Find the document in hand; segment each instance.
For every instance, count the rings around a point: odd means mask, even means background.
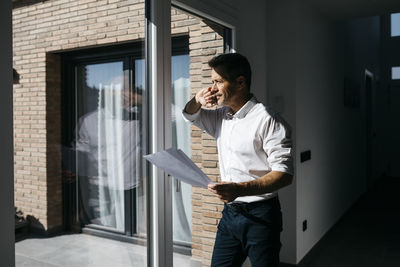
[[[166,150],[152,154],[146,155],[143,157],[159,168],[170,175],[179,180],[194,186],[198,186],[206,188],[209,183],[213,183],[206,174],[203,173],[191,159],[187,157],[185,153],[179,149],[171,148]]]

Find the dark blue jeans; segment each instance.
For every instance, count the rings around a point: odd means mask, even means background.
[[[211,266],[214,267],[240,267],[248,255],[253,267],[275,267],[279,266],[279,254],[281,246],[280,239],[280,233],[282,230],[282,217],[280,205],[278,197],[276,197],[265,201],[250,203],[225,204],[222,214],[222,218],[219,224],[214,247]]]

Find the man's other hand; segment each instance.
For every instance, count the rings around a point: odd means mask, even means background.
[[[233,201],[238,197],[240,196],[241,188],[239,184],[231,182],[221,182],[223,183],[209,184],[208,185],[208,189],[212,192],[216,194],[224,203],[228,203]]]

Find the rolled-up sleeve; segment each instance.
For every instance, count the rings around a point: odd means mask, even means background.
[[[294,171],[293,168],[292,147],[291,132],[290,128],[287,123],[280,118],[272,118],[268,123],[264,133],[263,148],[267,155],[268,159],[267,159],[272,171],[279,171],[287,173],[293,175]]]

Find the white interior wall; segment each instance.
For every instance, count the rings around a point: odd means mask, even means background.
[[[299,261],[312,247],[332,226],[362,192],[360,177],[361,163],[355,149],[355,145],[361,148],[359,144],[350,143],[357,140],[356,136],[348,136],[359,132],[359,114],[350,114],[343,108],[343,88],[342,49],[340,41],[331,22],[321,16],[313,10],[305,6],[300,6],[299,21],[297,32],[297,42],[296,65],[297,70],[296,83],[296,94],[297,148],[299,153],[306,150],[311,150],[311,160],[303,163],[298,162],[296,170],[298,179],[297,188],[297,210],[298,214],[297,241],[297,260]],[[301,226],[304,219],[308,221],[308,228],[304,233]]]
[[[0,92],[0,123],[2,126],[0,133],[1,146],[0,163],[1,174],[0,185],[0,211],[1,217],[0,224],[0,257],[2,266],[15,266],[14,251],[15,248],[14,243],[14,205],[13,201],[14,197],[13,188],[14,188],[13,171],[13,112],[12,108],[13,104],[12,91],[13,93],[12,76],[12,44],[11,1],[6,1],[1,5],[0,26],[0,35],[3,39],[0,43],[1,58],[0,65],[0,78],[2,85]]]
[[[305,150],[311,150],[312,156],[311,160],[303,163],[297,162],[296,170],[297,178],[297,260],[298,263],[306,254],[338,220],[366,189],[365,164],[365,100],[361,94],[361,106],[357,109],[344,107],[343,100],[343,87],[347,61],[345,60],[346,50],[342,28],[306,5],[299,5],[297,9],[296,64],[296,140],[298,153]],[[365,34],[359,35],[357,42],[379,42],[379,37],[373,29]],[[377,57],[366,54],[367,59],[351,67],[353,73],[360,72],[361,65],[365,66],[367,61],[374,61]],[[308,228],[304,233],[301,227],[303,220],[308,220]],[[350,27],[350,31],[357,34],[357,27]]]

